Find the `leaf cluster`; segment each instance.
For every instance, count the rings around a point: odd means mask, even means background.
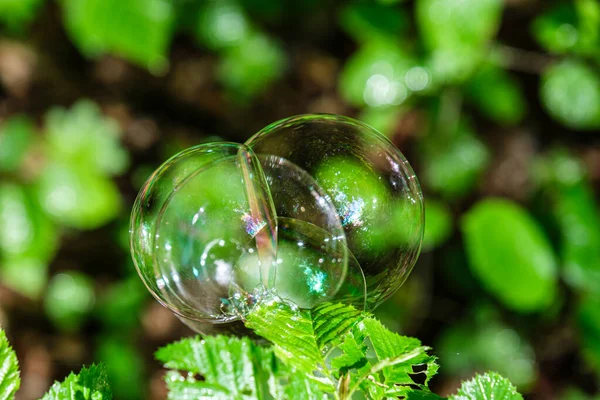
[[[302,310],[283,302],[271,302],[258,305],[247,318],[246,325],[267,340],[269,344],[257,344],[246,338],[235,338],[222,336],[184,339],[160,349],[155,355],[168,369],[166,380],[169,391],[169,399],[197,398],[248,399],[345,399],[358,398],[381,399],[389,397],[411,399],[440,399],[428,389],[429,382],[438,370],[436,357],[428,354],[429,349],[417,339],[399,335],[388,330],[369,313],[360,312],[348,305],[325,303],[311,310]],[[493,398],[520,399],[512,385],[497,375],[484,375],[465,385],[454,399],[482,399],[489,394],[506,393],[505,397]],[[475,391],[480,382],[488,382]]]

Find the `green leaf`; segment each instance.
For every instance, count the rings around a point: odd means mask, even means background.
[[[542,14],[535,18],[532,24],[532,31],[535,38],[545,49],[553,53],[591,55],[600,54],[600,4],[593,0],[576,0],[572,2],[560,2]]]
[[[443,202],[431,199],[425,199],[425,224],[423,241],[422,245],[424,249],[432,249],[444,243],[448,238],[452,232],[453,226],[452,214],[447,205]]]
[[[6,25],[10,30],[18,32],[23,30],[34,18],[43,1],[44,0],[0,0],[0,22]]]
[[[57,247],[56,230],[37,202],[33,193],[27,187],[9,183],[0,183],[0,218],[3,222],[0,226],[0,257],[7,259],[34,259],[46,263],[53,257]]]
[[[343,8],[340,14],[340,24],[346,33],[347,33],[360,43],[379,38],[398,38],[408,27],[408,17],[403,9],[369,1],[358,0],[352,2]]]
[[[161,349],[156,353],[156,358],[163,362],[167,368],[186,371],[202,375],[204,381],[200,382],[196,380],[192,381],[194,387],[198,389],[213,389],[217,388],[232,398],[239,398],[244,392],[256,396],[260,383],[255,377],[254,369],[262,366],[262,357],[273,357],[270,352],[254,346],[248,338],[241,339],[217,336],[213,337],[184,339]],[[182,381],[176,380],[176,389],[181,386]]]
[[[600,213],[590,182],[585,181],[581,183],[567,187],[558,187],[551,196],[554,215],[559,225],[561,232],[561,256],[564,267],[563,273],[567,283],[576,288],[600,293],[600,255],[598,251],[600,247]]]
[[[45,310],[49,318],[61,329],[68,331],[75,331],[82,325],[86,316],[91,310],[94,304],[95,298],[93,283],[93,279],[82,273],[73,271],[68,273],[60,273],[54,276],[50,281],[44,301]]]
[[[12,259],[2,260],[0,267],[0,279],[3,284],[15,290],[25,296],[35,299],[38,299],[46,285],[48,279],[47,274],[48,264],[44,261],[33,258],[10,258]]]
[[[477,71],[473,78],[468,81],[466,88],[466,93],[467,97],[481,112],[494,121],[503,124],[511,125],[520,122],[524,117],[527,107],[527,103],[522,90],[517,81],[505,71],[499,68],[490,65],[486,65]]]
[[[327,392],[333,392],[337,386],[341,398],[351,398],[353,393],[360,389],[374,397],[405,395],[416,383],[412,376],[416,374],[424,374],[423,384],[417,386],[424,389],[428,381],[437,371],[435,357],[429,356],[426,348],[416,339],[401,336],[389,331],[378,321],[367,314],[362,314],[350,306],[326,303],[312,310],[298,310],[285,303],[269,304],[263,303],[250,313],[246,322],[247,326],[273,343],[276,356],[297,374],[305,376],[315,385]],[[368,348],[374,349],[375,355],[369,355]],[[329,366],[337,370],[332,371]]]
[[[27,116],[16,116],[5,122],[0,128],[0,171],[13,172],[17,170],[21,164],[24,157],[31,143],[35,128],[32,121]],[[0,15],[3,13],[0,10]]]
[[[476,185],[488,166],[490,157],[490,153],[486,145],[479,140],[466,120],[461,120],[454,131],[447,132],[443,131],[447,126],[438,128],[432,136],[423,142],[423,170],[422,179],[425,184],[446,199],[454,199],[468,194]]]
[[[112,53],[120,56],[141,66],[156,72],[162,72],[167,64],[167,51],[171,40],[174,18],[174,7],[173,2],[166,0],[62,0],[64,20],[67,32],[80,51],[89,57],[95,57],[105,53]]]
[[[339,81],[340,93],[344,99],[353,105],[360,107],[366,105],[373,107],[396,106],[403,103],[410,94],[405,78],[407,74],[416,64],[412,57],[394,41],[381,39],[369,41],[361,46],[359,50],[354,53],[346,63],[340,74]],[[422,90],[430,83],[427,73],[424,69],[426,79],[414,88]]]
[[[80,229],[92,229],[100,227],[116,217],[121,209],[121,197],[117,187],[113,181],[97,173],[82,169],[77,169],[71,164],[66,164],[51,162],[46,165],[37,183],[37,189],[39,201],[44,209],[55,221],[64,225]]]
[[[411,375],[415,373],[414,366],[421,365],[425,367],[423,374],[425,375],[424,386],[426,386],[433,375],[437,372],[438,368],[435,356],[429,356],[426,352],[429,348],[421,345],[421,342],[417,339],[399,335],[388,330],[380,322],[373,318],[366,318],[357,325],[363,335],[368,336],[379,361],[392,360],[392,365],[384,367],[383,371],[385,378],[385,383],[390,386],[397,385],[410,385],[415,383]]]
[[[502,0],[418,0],[416,4],[416,17],[423,41],[431,53],[431,66],[434,77],[443,82],[455,83],[463,81],[470,76],[485,55],[486,46],[496,33],[500,22],[502,7]]]
[[[0,278],[4,284],[24,295],[35,299],[40,295],[47,281],[47,266],[57,248],[57,234],[54,226],[40,207],[29,188],[14,184],[0,184],[0,218],[3,222],[0,226]]]
[[[13,399],[16,392],[20,386],[20,378],[18,362],[16,355],[9,343],[4,330],[0,328],[0,400],[6,400]]]
[[[368,361],[366,357],[368,347],[363,343],[365,338],[359,330],[356,337],[353,332],[348,332],[344,340],[338,347],[343,354],[333,359],[331,362],[332,367],[339,370],[343,373],[350,369],[359,369],[365,366]]]
[[[212,50],[222,50],[234,47],[241,44],[244,40],[251,32],[250,22],[240,4],[234,0],[211,0],[202,2],[199,12],[195,31],[196,37],[202,45]]]
[[[542,229],[524,208],[508,200],[490,198],[479,202],[463,217],[462,228],[470,266],[474,273],[482,282],[485,287],[511,309],[522,312],[530,312],[546,309],[556,297],[557,265],[552,249]]]
[[[61,383],[55,382],[46,395],[40,400],[63,400],[67,399],[88,400],[108,400],[112,399],[112,394],[110,390],[106,374],[106,369],[102,364],[98,365],[91,364],[91,366],[82,368],[79,374],[72,373]]]
[[[325,367],[325,357],[323,351],[326,346],[331,345],[342,340],[342,336],[361,319],[361,313],[352,307],[339,304],[324,303],[312,310],[298,310],[285,303],[275,303],[261,305],[249,315],[245,324],[251,329],[274,344],[276,355],[288,365],[292,365],[300,371],[309,374]]]
[[[591,68],[582,62],[574,60],[565,60],[550,67],[543,73],[540,94],[542,103],[553,118],[570,128],[582,130],[592,130],[600,128],[600,76],[597,69]]]
[[[483,375],[477,375],[471,380],[464,382],[461,387],[455,395],[449,397],[449,400],[484,400],[491,399],[514,400],[522,400],[523,398],[516,390],[516,389],[507,379],[502,377],[498,374],[493,372],[489,372]]]
[[[260,347],[252,343],[250,339],[219,336],[202,338],[188,338],[162,348],[156,354],[157,359],[163,362],[167,368],[177,371],[170,371],[166,379],[170,391],[169,398],[176,399],[184,395],[193,398],[200,396],[212,396],[223,399],[240,398],[266,398],[270,395],[275,398],[283,398],[284,393],[293,398],[317,398],[316,394],[323,394],[300,374],[291,372],[275,358],[272,347]],[[195,374],[200,374],[204,380],[196,379]],[[186,370],[187,374],[177,372]]]
[[[277,41],[261,33],[253,33],[243,38],[241,43],[225,52],[220,62],[218,74],[220,80],[229,91],[235,100],[242,103],[263,92],[275,81],[282,76],[287,62],[284,51]]]
[[[73,105],[70,109],[55,107],[46,114],[47,150],[52,159],[95,173],[111,175],[121,174],[127,169],[129,162],[129,157],[127,152],[120,142],[120,129],[116,121],[102,115],[100,108],[92,102],[87,100],[82,100]]]

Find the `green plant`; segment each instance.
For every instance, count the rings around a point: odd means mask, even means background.
[[[300,310],[295,306],[275,297],[256,304],[244,323],[257,334],[268,340],[269,344],[257,344],[250,339],[223,336],[186,338],[162,348],[155,355],[169,369],[165,377],[170,399],[209,398],[222,399],[303,399],[331,398],[345,400],[362,393],[362,398],[379,399],[391,397],[410,399],[442,399],[429,390],[428,384],[439,368],[436,357],[428,354],[430,348],[422,345],[418,339],[399,335],[388,330],[369,313],[361,312],[350,306],[339,304],[325,303],[311,310]],[[105,400],[111,398],[105,367],[92,365],[78,373],[69,375],[64,382],[54,384],[42,400],[61,399],[82,399]],[[506,379],[494,373],[487,373],[464,383],[456,395],[450,396],[450,400],[523,399]],[[17,359],[6,338],[4,332],[0,330],[0,398],[11,398],[20,386]]]

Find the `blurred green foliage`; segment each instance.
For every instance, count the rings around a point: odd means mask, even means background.
[[[26,153],[35,133],[35,129],[32,121],[25,116],[14,116],[2,126],[2,130],[0,134],[0,171],[5,172],[13,172],[17,169]]]
[[[0,0],[0,21],[13,31],[23,31],[26,27],[34,18],[40,6],[43,2],[43,0]]]
[[[92,310],[95,300],[94,288],[92,279],[88,276],[80,272],[73,271],[66,273],[61,273],[54,276],[49,282],[45,299],[45,309],[48,316],[56,325],[60,329],[67,331],[75,331],[79,329],[84,322],[84,317]]]
[[[488,307],[479,307],[474,310],[468,319],[448,328],[443,334],[437,346],[439,355],[450,372],[458,376],[471,376],[473,372],[478,371],[494,370],[505,376],[518,386],[524,388],[528,388],[535,382],[536,374],[534,367],[535,356],[532,346],[523,340],[517,332],[500,322],[494,310]],[[466,341],[467,336],[470,340]]]
[[[165,0],[141,0],[127,1],[113,0],[109,1],[101,0],[62,0],[65,25],[69,34],[75,45],[85,54],[92,57],[107,53],[113,53],[124,57],[156,72],[164,71],[166,67],[168,47],[172,37],[175,12],[172,2]]]
[[[543,231],[523,208],[509,201],[491,198],[480,202],[463,217],[462,226],[466,249],[471,267],[484,286],[499,298],[507,307],[524,312],[539,310],[550,306],[556,295],[557,264],[550,244]]]
[[[558,64],[552,66],[544,73],[540,96],[544,105],[556,119],[567,126],[577,129],[600,129],[600,77],[598,73],[598,68],[589,67],[584,62],[573,60],[566,60]]]
[[[443,380],[490,368],[506,374],[523,389],[535,391],[548,382],[561,381],[541,355],[556,354],[555,361],[585,366],[575,382],[557,383],[561,399],[589,399],[600,386],[600,210],[598,204],[598,134],[600,130],[600,3],[596,0],[516,1],[486,0],[342,1],[334,7],[317,1],[245,0],[196,1],[140,0],[0,0],[0,280],[3,288],[39,304],[53,329],[72,336],[98,328],[94,356],[105,362],[117,398],[142,399],[148,392],[145,374],[150,372],[133,337],[143,336],[142,320],[149,296],[127,259],[126,216],[134,194],[157,165],[178,150],[207,139],[208,134],[237,142],[242,134],[288,114],[324,110],[356,115],[383,132],[406,153],[426,193],[426,221],[422,260],[411,277],[419,294],[384,308],[386,321],[401,320],[401,329],[415,329],[439,342]],[[10,71],[26,71],[6,48],[16,44],[36,54],[39,64],[28,97],[11,89]],[[361,178],[361,170],[333,163],[319,172],[323,186],[331,185],[333,169],[341,170],[346,192],[378,192],[377,183]],[[119,88],[97,85],[107,54],[127,61]],[[399,203],[385,221],[374,221],[383,229],[365,240],[375,249],[382,235],[397,235],[401,243],[402,207]],[[130,119],[146,118],[157,124],[158,144],[138,144]],[[547,349],[536,341],[540,332],[560,336],[558,326],[570,331],[573,349]],[[114,242],[123,259],[99,267],[85,258],[94,245],[109,253]],[[178,78],[181,59],[197,60],[207,55],[210,65]],[[52,41],[67,40],[89,61],[51,60],[69,53],[63,43],[45,48]],[[128,104],[131,116],[107,109],[114,100]],[[49,25],[58,20],[67,36],[46,34]],[[60,91],[72,79],[79,92]],[[432,319],[422,326],[408,319]],[[194,97],[182,99],[188,85]],[[154,98],[150,107],[143,101],[146,97]],[[453,304],[452,318],[444,313]],[[194,87],[195,78],[206,86]],[[205,185],[220,184],[218,177]],[[179,78],[184,84],[170,87]]]

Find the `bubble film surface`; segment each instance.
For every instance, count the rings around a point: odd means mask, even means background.
[[[370,127],[348,118],[325,115],[311,115],[290,118],[271,125],[254,136],[245,145],[225,142],[199,145],[179,153],[163,164],[146,182],[134,204],[130,228],[132,256],[141,278],[154,296],[194,330],[207,334],[222,333],[249,335],[241,320],[261,301],[275,297],[307,310],[325,301],[341,301],[362,309],[371,309],[391,294],[404,282],[418,255],[423,227],[422,196],[416,179],[404,157],[389,141]]]
[[[245,143],[256,153],[276,155],[293,163],[313,177],[322,190],[326,192],[334,204],[346,235],[349,251],[359,264],[365,276],[367,288],[367,308],[372,309],[395,292],[407,278],[420,252],[424,221],[422,193],[415,175],[404,156],[387,138],[367,125],[349,118],[331,115],[305,115],[290,118],[277,122],[265,128]]]

